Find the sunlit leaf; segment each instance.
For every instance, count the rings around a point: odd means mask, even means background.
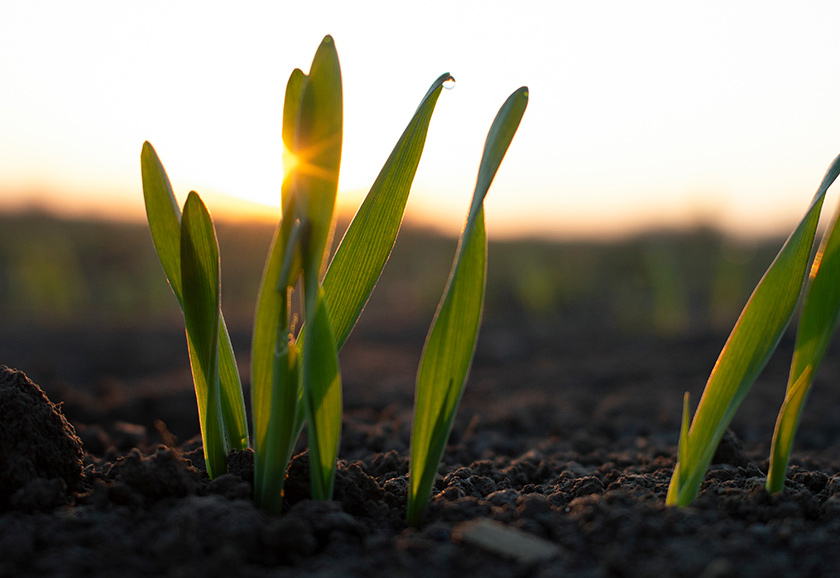
[[[294,157],[294,168],[288,172],[296,216],[304,226],[311,227],[311,231],[305,236],[302,248],[305,272],[312,270],[319,282],[322,265],[328,241],[331,235],[341,156],[343,114],[341,72],[335,45],[331,37],[326,36],[314,56],[310,72],[303,87],[297,112],[297,120],[291,152]],[[307,309],[314,307],[314,296],[310,296]]]
[[[678,479],[683,479],[687,478],[688,474],[686,466],[687,462],[686,452],[688,447],[688,437],[690,421],[690,396],[688,392],[685,392],[683,406],[682,421],[678,449],[678,461],[679,467],[675,468],[674,475]]]
[[[487,248],[484,221],[483,200],[518,127],[528,102],[528,88],[522,87],[511,95],[498,112],[487,137],[472,202],[446,287],[428,335],[418,371],[411,443],[411,465],[407,517],[410,524],[418,524],[426,503],[429,499],[438,465],[442,457],[473,358],[482,314],[486,276],[486,262]]]
[[[301,97],[295,134],[294,154],[296,162],[291,178],[299,236],[298,240],[302,257],[304,306],[308,334],[302,346],[302,389],[306,419],[308,424],[312,497],[321,500],[331,499],[341,427],[341,384],[336,345],[321,281],[327,245],[332,233],[334,206],[337,192],[342,142],[342,90],[340,66],[333,39],[327,35],[317,51]]]
[[[432,84],[394,148],[347,230],[330,264],[323,282],[337,344],[340,349],[351,332],[374,288],[388,259],[397,237],[411,187],[424,147],[429,124],[444,82],[452,78],[448,73],[442,75]]]
[[[148,220],[155,248],[171,287],[182,309],[183,305],[181,282],[181,252],[180,248],[181,226],[181,214],[168,177],[152,145],[146,141],[143,146],[141,156],[141,167],[145,202]],[[222,412],[227,442],[230,448],[243,450],[249,446],[249,438],[241,383],[228,331],[223,317],[220,312],[220,327],[219,332],[221,395]]]
[[[144,142],[141,154],[141,168],[146,211],[153,242],[160,261],[172,289],[180,305],[182,305],[180,254],[180,230],[181,212],[174,195],[168,176],[153,147],[149,142]]]
[[[786,393],[785,399],[779,413],[773,434],[769,468],[766,486],[769,493],[777,493],[783,490],[787,466],[794,437],[799,424],[801,413],[809,391],[813,374],[813,368],[808,366],[800,374],[798,379]]]
[[[707,383],[692,422],[683,456],[687,463],[677,465],[680,472],[687,472],[686,476],[673,476],[666,500],[668,504],[683,506],[690,504],[696,496],[703,478],[718,445],[737,409],[773,352],[791,318],[801,290],[808,265],[821,209],[826,191],[840,171],[840,156],[831,165],[811,203],[808,211],[786,242],[760,281],[742,312],[719,357]]]
[[[811,380],[822,360],[837,326],[840,315],[840,229],[838,225],[838,211],[824,237],[810,272],[810,281],[798,325],[796,344],[789,377],[786,399],[778,417],[772,443],[767,484],[768,492],[775,493],[783,489],[786,472],[792,446],[803,408],[811,388]]]
[[[327,271],[323,284],[338,348],[342,346],[365,305],[395,242],[412,182],[423,150],[430,120],[443,84],[451,76],[444,74],[432,84],[393,150],[347,231]],[[275,289],[289,282],[302,263],[287,251],[293,219],[285,219],[276,233],[265,274],[255,323],[252,376],[254,403],[255,446],[284,448],[256,452],[257,476],[263,507],[269,510],[269,495],[276,497],[282,487],[285,468],[273,462],[288,460],[303,423],[304,411],[289,406],[290,401],[270,403],[272,399],[290,394],[290,387],[279,385],[295,383],[288,377],[275,379],[273,394],[261,394],[271,390],[271,361],[278,340],[277,321],[288,308],[288,297]],[[288,152],[292,148],[298,108],[306,77],[300,70],[295,70],[287,86],[284,110],[283,138]],[[293,214],[291,187],[288,179],[283,186],[284,216]],[[287,152],[290,174],[298,162]],[[298,347],[305,341],[301,332]]]
[[[226,472],[226,453],[220,403],[219,362],[218,355],[220,296],[219,290],[220,280],[218,247],[214,229],[209,213],[197,194],[191,191],[185,205],[181,226],[180,259],[185,323],[192,359],[193,372],[207,471],[211,478]]]
[[[308,431],[310,473],[313,499],[324,500],[332,498],[341,427],[342,405],[341,382],[337,350],[327,309],[327,304],[321,289],[314,313],[309,319],[309,333],[303,349],[303,381],[304,403],[307,417]]]
[[[326,36],[316,53],[308,76],[295,69],[287,85],[283,121],[285,176],[282,188],[283,217],[273,240],[262,282],[255,323],[252,360],[252,388],[255,436],[255,491],[262,506],[270,511],[279,507],[286,466],[302,425],[300,394],[310,393],[316,397],[332,386],[320,382],[321,374],[310,366],[323,362],[317,358],[307,363],[306,346],[294,343],[289,310],[289,294],[300,274],[304,274],[305,315],[308,320],[323,316],[318,322],[330,325],[325,304],[318,299],[323,258],[331,232],[333,211],[337,189],[342,139],[342,94],[340,68],[332,37]],[[317,432],[341,429],[340,390],[338,410],[324,413],[312,405],[304,405],[311,426]],[[333,470],[336,449],[313,446],[327,442],[323,436],[314,435],[310,442],[312,453],[332,457]],[[317,354],[331,351],[320,334],[321,342],[312,344]],[[313,472],[313,494],[320,478]],[[302,346],[305,354],[299,359],[296,353]]]
[[[255,463],[255,498],[258,504],[269,512],[280,513],[286,468],[301,428],[302,410],[299,406],[299,384],[295,346],[290,336],[292,330],[289,315],[289,286],[299,274],[301,260],[288,257],[290,252],[295,253],[297,248],[289,242],[294,222],[294,199],[291,193],[292,178],[285,178],[282,187],[283,218],[274,234],[263,274],[255,317],[252,344],[251,386]],[[284,103],[282,132],[285,149],[291,150],[297,119],[299,103],[306,80],[306,74],[295,68],[287,84]]]

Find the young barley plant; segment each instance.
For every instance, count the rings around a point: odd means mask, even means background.
[[[412,526],[419,524],[425,506],[429,499],[437,470],[442,457],[473,358],[482,314],[486,276],[487,247],[484,220],[484,199],[517,129],[528,103],[528,88],[523,86],[509,97],[498,112],[486,140],[472,201],[446,287],[427,337],[417,375],[415,402],[411,441],[411,464],[407,513],[407,520]]]
[[[287,170],[281,190],[283,216],[272,243],[257,309],[252,352],[256,482],[256,499],[268,510],[279,512],[286,466],[305,419],[304,382],[308,389],[310,410],[315,414],[323,408],[319,395],[329,394],[333,403],[336,397],[337,363],[331,349],[339,349],[354,326],[388,258],[402,220],[408,194],[421,157],[431,118],[443,85],[451,76],[444,73],[429,88],[357,213],[321,283],[320,278],[327,241],[331,234],[333,207],[341,145],[341,82],[337,54],[331,37],[326,37],[317,51],[309,76],[295,69],[287,85],[282,134],[287,153],[284,164]],[[184,312],[208,475],[214,477],[225,471],[224,457],[228,449],[243,449],[249,446],[242,390],[228,333],[218,306],[218,252],[212,220],[197,194],[191,193],[182,215],[163,166],[152,146],[145,142],[141,156],[144,196],[153,243],[173,291]],[[290,336],[289,301],[293,277],[303,277],[306,309],[313,338],[307,351],[316,359],[326,359],[324,365],[302,363],[304,335]],[[315,417],[315,438],[328,447],[315,449],[324,457],[335,440],[335,408],[327,409],[333,422]],[[313,475],[314,495],[329,494],[330,474]],[[212,342],[211,319],[215,314],[219,321],[217,353],[207,342]],[[332,316],[326,317],[325,298],[331,301]]]
[[[810,271],[807,290],[797,329],[796,341],[785,398],[777,419],[771,445],[770,462],[766,488],[771,494],[782,491],[793,442],[803,408],[809,394],[813,377],[823,358],[836,328],[840,314],[840,229],[837,225],[839,212],[835,214],[824,236]]]
[[[218,301],[218,248],[213,225],[206,208],[196,194],[191,194],[185,206],[186,217],[181,213],[164,169],[151,145],[147,142],[142,146],[141,165],[145,205],[153,241],[162,266],[185,317],[186,335],[199,413],[199,419],[208,474],[214,477],[226,471],[225,457],[228,449],[246,449],[249,444],[243,393],[233,351],[225,322],[217,303],[216,311],[212,311],[212,301]],[[210,327],[214,319],[219,328]]]
[[[755,289],[735,325],[712,371],[690,426],[687,419],[690,414],[688,393],[685,397],[677,464],[672,476],[666,500],[669,505],[686,506],[694,500],[719,442],[741,403],[776,347],[792,317],[806,276],[825,194],[840,172],[840,155],[829,167],[805,215],[789,237]],[[800,332],[803,336],[797,350],[800,357],[794,359],[786,400],[779,418],[774,451],[777,468],[785,469],[792,439],[815,365],[821,358],[827,344],[813,345],[810,338],[833,331],[837,304],[831,302],[815,279],[810,291],[815,294],[813,311],[804,310]],[[832,258],[828,279],[837,279]],[[817,262],[811,273],[817,277],[821,265]],[[832,253],[835,246],[828,240]]]
[[[267,261],[257,305],[252,348],[252,390],[255,454],[255,497],[267,511],[279,512],[287,465],[304,423],[308,423],[313,498],[331,496],[341,415],[340,386],[337,360],[333,350],[340,350],[355,325],[377,281],[395,243],[412,182],[419,163],[431,117],[444,83],[452,76],[443,74],[430,87],[348,228],[318,288],[317,300],[322,311],[307,312],[307,324],[294,336],[289,304],[296,276],[303,276],[305,293],[307,281],[313,288],[322,268],[310,258],[308,281],[303,251],[309,224],[298,206],[305,203],[306,183],[320,177],[298,134],[303,128],[306,102],[303,84],[310,82],[297,70],[288,81],[282,140],[293,161],[282,186],[283,215],[289,215],[278,226]],[[335,76],[333,90],[337,90],[340,76]],[[313,66],[310,77],[318,70]]]
[[[329,266],[325,260],[334,225],[333,215],[342,143],[342,95],[340,67],[333,39],[327,35],[316,52],[309,74],[294,70],[286,87],[282,132],[285,174],[281,188],[282,216],[271,243],[257,303],[252,344],[253,443],[255,455],[255,501],[268,512],[280,513],[287,465],[305,423],[308,428],[312,497],[327,500],[332,494],[341,423],[341,387],[338,353],[355,325],[389,257],[399,231],[410,189],[422,154],[430,121],[443,86],[454,79],[448,74],[441,75],[427,91],[348,228]],[[248,447],[242,391],[228,334],[219,307],[219,256],[213,221],[198,195],[191,191],[182,216],[162,164],[149,142],[144,144],[141,160],[148,221],[157,253],[184,315],[208,473],[212,478],[225,471],[226,450]],[[479,178],[483,190],[468,219],[469,235],[463,236],[458,261],[472,262],[472,256],[484,243],[481,201],[516,128],[507,121],[492,129]],[[304,326],[296,328],[290,300],[297,287],[302,288]],[[464,274],[453,269],[447,296],[464,283],[453,279],[476,279],[463,264]],[[459,328],[459,314],[437,314],[457,320],[443,325]],[[472,295],[480,313],[481,293]],[[525,89],[514,94],[527,100]]]

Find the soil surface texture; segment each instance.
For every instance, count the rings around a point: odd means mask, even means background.
[[[72,475],[74,434],[32,384],[27,395],[42,402],[55,426],[53,445],[66,453],[52,468],[26,469],[29,480],[6,491],[0,523],[0,576],[437,576],[714,577],[831,576],[840,562],[840,482],[838,452],[840,395],[830,385],[840,372],[830,356],[804,417],[785,493],[771,497],[763,490],[769,441],[785,378],[785,361],[772,362],[741,409],[693,506],[683,509],[665,508],[664,499],[674,464],[682,391],[688,389],[696,400],[726,334],[665,338],[570,334],[537,326],[512,334],[507,324],[489,324],[484,330],[469,383],[427,512],[419,529],[404,524],[413,379],[422,333],[363,330],[342,351],[346,408],[335,500],[326,503],[309,500],[306,444],[290,465],[284,515],[271,518],[252,504],[252,455],[247,452],[230,455],[230,473],[211,481],[205,474],[188,370],[177,366],[183,355],[161,360],[159,375],[93,380],[88,391],[55,380],[50,397],[60,401],[84,447],[83,470]],[[3,390],[3,443],[7,445],[9,424],[27,417],[5,415],[28,408],[5,403],[10,394]],[[116,335],[101,331],[91,338],[107,342],[149,339],[121,331]],[[174,344],[184,337],[174,332],[156,336]],[[4,371],[4,381],[23,382],[23,375]],[[15,467],[5,452],[4,472]],[[41,450],[27,450],[33,464]]]

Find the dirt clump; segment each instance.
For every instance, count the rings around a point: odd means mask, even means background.
[[[54,506],[66,500],[67,491],[77,490],[81,484],[83,449],[73,427],[65,418],[59,406],[51,402],[41,388],[27,377],[23,372],[0,366],[0,509],[18,508],[35,509]]]

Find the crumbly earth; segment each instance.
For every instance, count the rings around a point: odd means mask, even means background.
[[[181,332],[160,333],[153,346],[174,353],[159,357],[155,373],[137,375],[130,358],[123,358],[126,373],[100,377],[93,361],[66,378],[37,379],[75,425],[86,449],[81,484],[70,491],[68,503],[31,498],[25,506],[7,505],[0,515],[0,576],[274,576],[551,577],[834,577],[840,564],[840,400],[838,350],[833,349],[820,372],[800,429],[786,490],[776,497],[763,490],[770,436],[783,392],[791,344],[789,335],[740,410],[694,505],[681,510],[663,504],[674,463],[683,392],[689,390],[694,408],[726,334],[697,332],[665,338],[533,325],[519,327],[495,317],[484,328],[473,369],[432,499],[419,529],[404,524],[413,381],[423,330],[385,331],[362,327],[342,351],[346,407],[335,501],[316,502],[309,500],[305,445],[290,466],[284,515],[272,518],[251,503],[253,455],[246,451],[230,455],[231,473],[210,481],[205,474]],[[78,343],[141,343],[144,338],[122,331],[100,330]],[[234,333],[235,346],[248,335]]]
[[[22,372],[0,365],[0,508],[12,506],[24,509],[30,507],[33,501],[57,505],[66,503],[65,495],[67,489],[80,489],[83,457],[81,442],[59,408],[48,399],[45,393]]]

